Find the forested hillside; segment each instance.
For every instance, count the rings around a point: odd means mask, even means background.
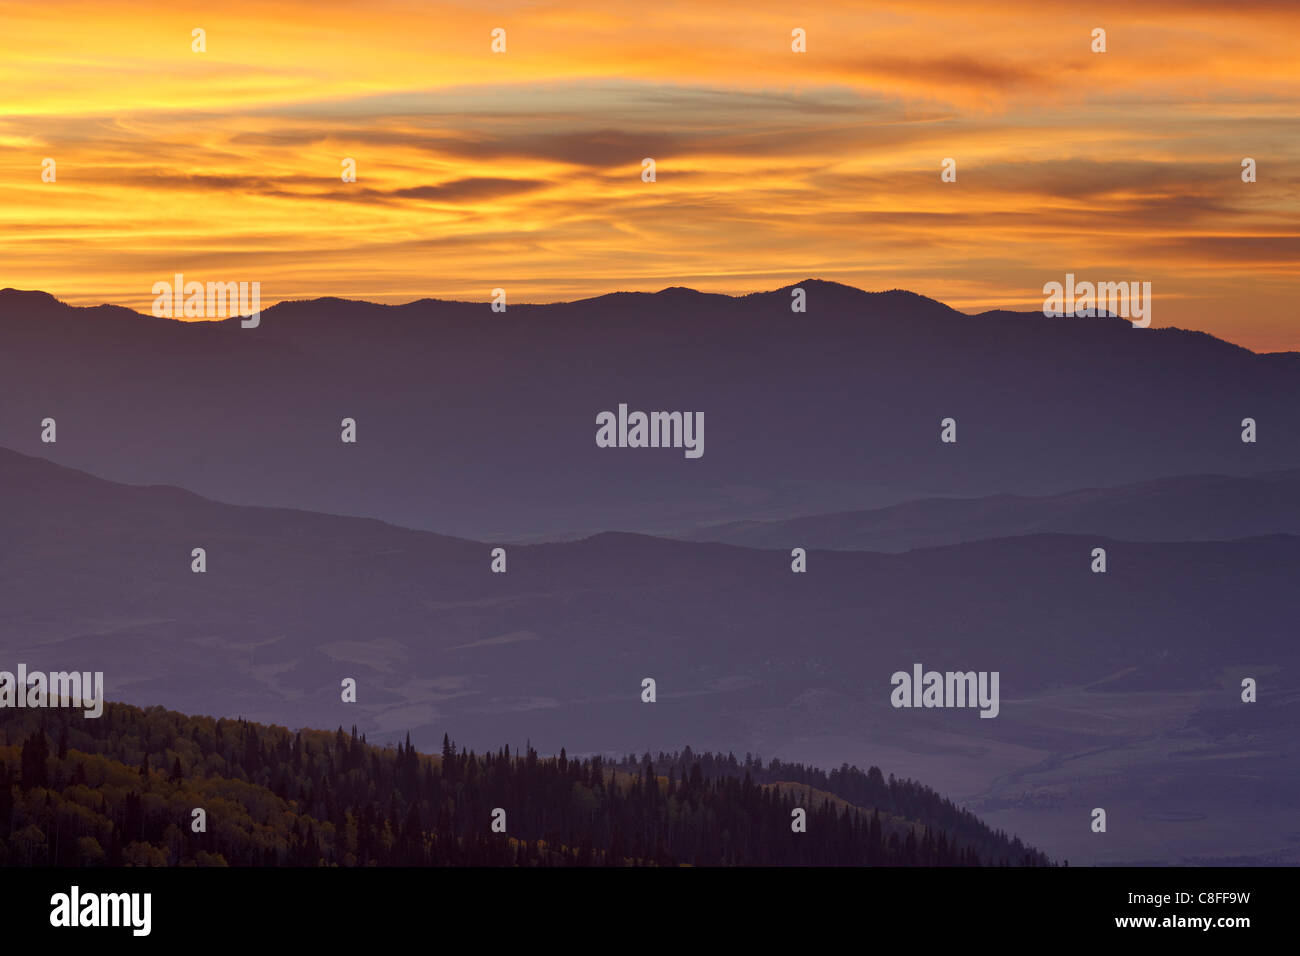
[[[440,756],[420,755],[408,744],[380,749],[353,732],[304,731],[108,703],[101,718],[88,720],[72,710],[0,710],[0,864],[13,866],[224,865],[505,865],[1046,865],[1047,858],[990,829],[924,787],[847,767],[829,774],[800,766],[682,753],[615,764],[592,759],[540,758],[535,751],[469,754],[446,741]],[[791,829],[794,809],[807,810],[806,833]],[[204,810],[206,829],[194,833],[195,808]],[[504,810],[505,833],[493,831],[496,809]]]
[[[972,813],[959,807],[933,790],[911,779],[896,779],[892,774],[886,779],[879,767],[871,766],[866,772],[847,764],[828,772],[815,767],[773,760],[765,766],[762,758],[747,754],[743,763],[732,754],[694,753],[689,746],[680,752],[641,757],[629,755],[618,764],[619,771],[643,768],[648,759],[655,775],[682,778],[697,764],[704,779],[749,777],[755,784],[783,787],[799,783],[803,792],[830,794],[841,803],[877,811],[882,820],[893,820],[905,844],[908,832],[916,828],[914,821],[923,821],[928,828],[942,833],[962,846],[973,849],[982,860],[1032,865],[1048,865],[1048,858],[1003,832],[994,830]]]

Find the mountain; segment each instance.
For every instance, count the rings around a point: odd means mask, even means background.
[[[694,530],[685,538],[763,548],[807,548],[895,552],[993,538],[1043,533],[1094,534],[1130,541],[1226,540],[1279,533],[1300,534],[1300,470],[1293,470],[1242,477],[1219,475],[1182,476],[1107,488],[1090,488],[1044,497],[997,495],[974,499],[928,498],[873,510],[815,515],[785,520],[732,522]]]
[[[255,329],[237,321],[185,323],[111,307],[71,308],[42,293],[0,291],[0,374],[7,398],[0,406],[0,444],[124,482],[178,485],[219,500],[364,516],[478,540],[526,540],[618,529],[650,533],[680,532],[707,525],[881,507],[927,496],[1042,495],[1184,474],[1248,475],[1300,466],[1300,353],[1256,354],[1204,334],[1171,328],[1136,329],[1122,318],[1059,318],[999,311],[969,315],[903,290],[873,293],[807,279],[807,313],[791,313],[791,288],[731,298],[677,288],[492,312],[487,304],[422,300],[397,307],[334,299],[282,303],[264,310]],[[679,448],[597,448],[597,415],[628,410],[700,412],[705,420],[703,455],[692,460]],[[940,421],[957,420],[957,443],[940,442]],[[1239,440],[1246,416],[1258,421],[1258,442]],[[342,419],[356,419],[357,443],[340,441]],[[41,443],[41,421],[57,421],[57,443]]]
[[[117,866],[127,865],[458,866],[789,865],[896,866],[1048,865],[1048,859],[911,781],[885,781],[878,768],[829,775],[802,767],[788,768],[797,776],[844,787],[865,805],[851,804],[838,794],[782,780],[783,765],[762,766],[685,752],[660,778],[648,753],[645,765],[608,766],[600,759],[540,758],[536,751],[464,753],[445,737],[441,756],[425,756],[405,741],[396,748],[373,746],[356,733],[299,730],[111,704],[98,720],[84,720],[67,712],[0,711],[0,865]],[[792,813],[804,808],[807,830],[792,831]],[[202,832],[190,829],[194,808],[204,809]],[[499,807],[504,832],[491,829]]]
[[[1300,699],[1294,624],[1300,537],[1276,535],[1226,542],[1125,542],[1093,535],[1034,534],[895,554],[811,551],[806,574],[792,574],[790,553],[611,532],[574,542],[506,547],[507,573],[492,573],[490,545],[353,518],[219,504],[173,488],[123,486],[16,453],[0,452],[0,632],[6,669],[103,671],[109,698],[295,726],[357,725],[376,742],[410,738],[432,748],[445,730],[476,748],[531,742],[542,752],[606,753],[696,746],[825,765],[874,764],[936,786],[991,822],[1071,861],[1182,860],[1168,853],[1240,856],[1278,852],[1300,788],[1287,734]],[[997,719],[982,719],[974,708],[893,708],[891,676],[920,662],[929,670],[999,672],[1001,701]],[[1087,813],[1108,806],[1122,839],[1093,840]],[[1259,681],[1259,703],[1239,700],[1244,676]],[[1109,552],[1106,574],[1089,571],[1096,546]],[[206,573],[192,572],[192,550],[206,548]],[[341,699],[345,678],[357,681],[356,703]],[[646,677],[657,682],[655,703],[641,700]]]

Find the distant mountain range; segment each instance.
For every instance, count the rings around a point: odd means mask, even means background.
[[[936,301],[902,291],[872,293],[812,279],[797,284],[807,292],[807,313],[792,313],[790,288],[732,298],[675,288],[652,294],[619,293],[571,303],[511,306],[499,315],[483,303],[424,300],[397,307],[327,298],[266,308],[255,330],[234,321],[191,323],[155,318],[117,307],[71,308],[40,292],[0,291],[0,444],[126,482],[176,484],[219,500],[376,517],[404,525],[483,540],[557,538],[611,529],[678,534],[721,523],[877,508],[931,496],[1043,495],[1190,474],[1248,475],[1300,467],[1300,353],[1257,354],[1206,335],[1174,329],[1137,329],[1119,318],[1045,318],[1041,313],[960,313]],[[596,447],[596,415],[625,403],[631,409],[705,413],[705,454],[691,461],[678,449]],[[957,421],[957,444],[940,443],[940,420]],[[57,444],[40,443],[40,422],[57,420]],[[357,420],[357,444],[339,441],[344,417]],[[1258,443],[1239,440],[1246,416],[1258,421]]]
[[[1180,845],[1183,853],[1262,853],[1279,832],[1269,810],[1293,806],[1300,781],[1279,731],[1296,702],[1295,582],[1300,574],[1300,537],[1275,535],[1228,542],[1132,543],[1091,535],[1039,534],[889,554],[811,551],[806,574],[791,573],[789,553],[610,532],[575,542],[507,547],[507,573],[490,572],[490,545],[353,518],[219,504],[171,487],[126,487],[6,450],[0,453],[0,631],[9,668],[103,670],[110,698],[295,726],[359,725],[376,742],[409,733],[418,746],[431,748],[445,731],[478,748],[527,739],[544,752],[617,752],[694,744],[821,763],[874,763],[954,794],[988,819],[1070,860],[1129,859],[1170,836],[1148,820],[1141,838],[1087,843],[1086,811],[1105,798],[1136,813],[1170,806],[1232,822],[1232,843],[1223,827]],[[931,669],[1001,672],[1001,713],[992,721],[965,710],[903,710],[890,707],[891,674],[918,662]],[[1267,827],[1260,849],[1246,841],[1239,790],[1249,779],[1268,779],[1267,791],[1251,790],[1251,825]],[[1255,676],[1266,689],[1256,717],[1236,718],[1240,677]],[[357,704],[342,703],[339,683],[347,676],[358,682]],[[1091,550],[1108,549],[1108,573],[1090,572]],[[195,547],[207,549],[207,573],[190,571]],[[645,677],[657,681],[657,702],[640,700]]]
[[[1090,488],[1044,497],[997,495],[974,499],[928,498],[874,510],[816,515],[780,521],[743,521],[696,529],[685,537],[762,548],[807,548],[896,552],[993,538],[1045,533],[1092,534],[1132,541],[1226,540],[1279,533],[1300,534],[1300,471],[1293,470],[1246,477],[1199,475],[1161,479],[1108,488]]]

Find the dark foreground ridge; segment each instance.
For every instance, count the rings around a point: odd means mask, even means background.
[[[441,756],[419,755],[409,743],[380,749],[352,731],[289,730],[245,721],[188,716],[164,709],[108,704],[98,720],[64,709],[0,709],[0,862],[9,866],[360,866],[841,865],[898,866],[1051,865],[1045,856],[990,828],[921,785],[847,767],[828,774],[810,768],[691,752],[613,763],[592,759],[542,758],[535,752],[460,753],[445,737]],[[806,809],[806,833],[791,830],[796,808]],[[196,808],[206,814],[205,832],[192,832]],[[492,830],[499,809],[505,811],[505,833]]]

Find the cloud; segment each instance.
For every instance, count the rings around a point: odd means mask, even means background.
[[[1178,289],[1178,322],[1232,323],[1235,341],[1294,339],[1292,312],[1300,285],[1294,235],[1300,201],[1295,105],[1300,99],[1293,3],[1102,1],[1083,21],[1068,4],[891,0],[870,6],[833,0],[796,10],[777,0],[752,0],[741,18],[724,6],[664,0],[648,18],[642,8],[576,1],[562,7],[504,0],[487,15],[473,3],[331,5],[328,17],[301,0],[186,5],[164,18],[142,0],[103,5],[67,0],[56,19],[38,5],[0,2],[0,84],[23,92],[0,117],[0,242],[9,284],[50,290],[72,300],[138,304],[158,275],[197,270],[263,280],[264,300],[334,294],[395,302],[430,294],[477,299],[508,282],[513,302],[693,283],[711,291],[745,292],[813,274],[872,287],[909,286],[934,298],[1020,307],[1028,289],[1073,267],[1150,275]],[[490,53],[488,29],[508,24],[509,54]],[[209,29],[209,53],[189,51],[191,20]],[[1088,51],[1092,25],[1108,28],[1109,53]],[[1240,158],[1259,160],[1259,183],[1240,182]],[[794,22],[808,30],[808,53],[789,51]],[[58,160],[58,184],[40,182],[42,157]],[[939,181],[942,158],[957,159],[957,182]],[[358,182],[340,181],[342,158],[357,160]],[[658,162],[656,183],[640,181],[645,156]]]

